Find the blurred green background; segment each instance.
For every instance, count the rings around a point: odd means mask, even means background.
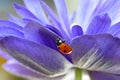
[[[17,2],[21,4],[23,4],[22,0],[0,0],[0,19],[7,19],[7,17],[8,13],[12,13],[16,15],[15,11],[14,10],[12,4],[13,6],[13,2]]]

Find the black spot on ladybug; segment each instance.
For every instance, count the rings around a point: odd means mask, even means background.
[[[66,53],[66,50],[63,51]]]

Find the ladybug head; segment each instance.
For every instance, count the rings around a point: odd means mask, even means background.
[[[57,38],[56,41],[57,46],[58,46],[66,41],[64,40],[59,39],[61,38]]]

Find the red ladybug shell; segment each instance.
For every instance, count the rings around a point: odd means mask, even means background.
[[[62,43],[58,46],[59,51],[63,53],[64,54],[70,54],[72,50],[72,49],[68,44]]]

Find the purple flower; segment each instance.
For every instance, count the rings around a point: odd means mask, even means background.
[[[54,0],[54,3],[57,10],[58,16],[44,1],[40,0],[24,0],[26,7],[16,3],[14,3],[14,7],[17,13],[21,16],[22,20],[16,17],[11,14],[9,16],[9,20],[0,20],[0,43],[1,55],[5,57],[8,61],[2,67],[13,74],[34,80],[74,80],[74,72],[76,68],[83,69],[82,73],[86,73],[90,76],[91,80],[119,80],[120,78],[119,73],[120,75],[120,38],[119,40],[120,34],[120,8],[119,10],[120,4],[120,0],[81,0],[77,10],[73,14],[71,18],[69,16],[65,0]],[[58,37],[65,40],[67,45],[68,43],[72,48],[72,52],[66,55],[60,52],[57,46],[56,41]],[[83,80],[86,80],[83,76]]]

